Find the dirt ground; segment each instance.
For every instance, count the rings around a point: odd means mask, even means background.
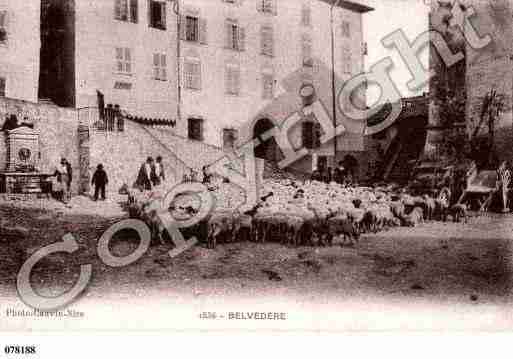
[[[0,209],[3,226],[12,228],[0,230],[0,281],[2,297],[16,296],[16,275],[23,262],[39,248],[59,240],[67,233],[72,233],[80,244],[80,250],[72,255],[54,254],[39,262],[34,271],[32,279],[35,289],[44,295],[53,296],[70,287],[78,277],[78,264],[93,264],[93,277],[86,294],[90,298],[119,300],[128,299],[137,292],[162,291],[190,292],[195,295],[250,297],[257,293],[261,296],[280,294],[285,297],[307,297],[311,300],[333,296],[344,298],[390,297],[439,303],[455,301],[473,303],[511,303],[513,278],[511,241],[513,225],[513,216],[487,215],[471,218],[468,223],[449,223],[429,222],[415,228],[397,228],[375,235],[364,235],[355,247],[335,246],[319,248],[304,247],[294,248],[276,244],[236,243],[220,245],[214,250],[207,249],[200,244],[171,260],[167,253],[172,246],[153,246],[137,263],[121,268],[111,268],[101,262],[96,252],[97,240],[107,228],[122,218],[69,214],[3,205]],[[138,245],[137,235],[127,231],[118,234],[111,244],[112,253],[120,256],[130,254]]]

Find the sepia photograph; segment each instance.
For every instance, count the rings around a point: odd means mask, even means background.
[[[0,0],[0,332],[207,332],[318,332],[341,333],[382,332],[505,332],[513,329],[513,183],[513,0]],[[21,345],[4,346],[5,355],[32,355],[39,348]]]

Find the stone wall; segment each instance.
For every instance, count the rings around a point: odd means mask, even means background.
[[[4,98],[0,98],[0,126],[2,126],[7,116],[16,115],[19,122],[25,122],[32,123],[35,129],[39,134],[39,140],[40,156],[38,166],[39,171],[43,173],[53,173],[61,158],[65,156],[71,164],[73,169],[72,193],[78,193],[79,164],[78,159],[77,112],[73,109],[58,107],[52,104],[28,102]],[[0,142],[0,171],[5,170],[7,163],[7,153],[6,134],[2,132]]]

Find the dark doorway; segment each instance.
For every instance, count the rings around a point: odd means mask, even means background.
[[[280,161],[283,157],[277,143],[273,137],[264,141],[262,135],[268,131],[274,128],[276,126],[268,119],[265,118],[260,120],[255,124],[253,132],[253,138],[260,141],[259,145],[255,147],[255,157],[267,160],[267,161],[276,162]]]

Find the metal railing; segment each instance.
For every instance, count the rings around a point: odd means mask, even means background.
[[[95,131],[104,132],[123,132],[125,128],[125,118],[119,109],[108,107],[102,111],[97,107],[84,107],[78,109],[78,115],[79,125],[87,127]]]

